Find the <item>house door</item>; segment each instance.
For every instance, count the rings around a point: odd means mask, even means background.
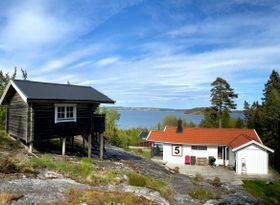
[[[217,154],[219,163],[225,165],[225,161],[227,156],[226,155],[226,147],[224,146],[219,146],[217,151],[218,153]],[[228,149],[227,150],[228,152]]]

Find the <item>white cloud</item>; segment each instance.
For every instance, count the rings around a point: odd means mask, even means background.
[[[104,66],[113,64],[119,61],[120,60],[119,57],[109,57],[101,59],[96,62],[96,65],[100,66]]]
[[[22,1],[16,6],[7,11],[3,13],[6,23],[2,27],[0,36],[2,40],[2,43],[7,50],[12,50],[14,49],[35,47],[40,45],[44,45],[55,42],[60,40],[64,37],[74,29],[74,25],[73,24],[55,16],[50,14],[47,10],[47,6],[44,2],[40,1]]]

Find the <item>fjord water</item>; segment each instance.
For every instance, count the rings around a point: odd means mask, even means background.
[[[189,122],[191,121],[197,124],[199,124],[202,119],[203,119],[203,115],[184,114],[184,112],[182,111],[154,111],[134,110],[119,110],[120,116],[121,114],[120,119],[118,123],[119,128],[124,129],[139,127],[143,127],[150,129],[155,126],[158,122],[161,122],[163,118],[167,115],[175,115],[180,118],[185,119]],[[233,117],[239,118],[237,117],[243,118],[243,114],[233,113],[230,115]]]

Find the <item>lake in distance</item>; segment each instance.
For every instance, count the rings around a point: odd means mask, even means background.
[[[203,118],[203,115],[184,114],[184,111],[157,111],[135,110],[117,110],[120,114],[120,119],[117,124],[119,128],[123,129],[127,129],[132,128],[141,127],[150,129],[154,127],[158,122],[162,122],[163,118],[167,115],[174,115],[183,119],[186,119],[187,123],[191,121],[198,125]],[[243,115],[238,113],[232,113],[231,116],[236,118],[241,117],[239,118],[243,118]]]

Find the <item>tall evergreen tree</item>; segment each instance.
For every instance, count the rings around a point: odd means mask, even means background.
[[[265,87],[263,91],[263,93],[264,97],[262,99],[264,104],[267,99],[268,95],[271,93],[272,89],[280,90],[280,77],[278,72],[274,70],[273,70],[269,78],[269,79],[265,85]]]
[[[238,96],[231,87],[227,81],[222,78],[218,77],[211,85],[212,86],[211,93],[211,102],[214,107],[218,110],[219,118],[219,125],[220,129],[222,127],[222,123],[223,113],[229,113],[231,109],[236,109],[236,105],[233,99],[238,97]]]
[[[269,146],[275,150],[274,157],[274,161],[273,165],[279,172],[280,168],[280,77],[277,71],[273,70],[270,76],[268,81],[265,85],[265,88],[263,92],[264,97],[263,100],[262,118],[263,122],[263,141]]]

